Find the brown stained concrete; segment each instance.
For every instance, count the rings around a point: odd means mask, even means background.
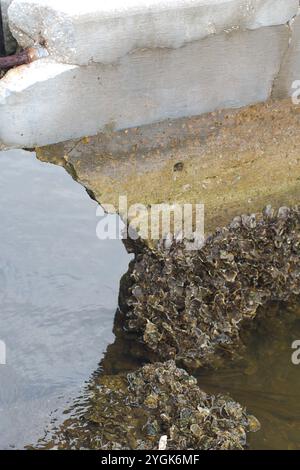
[[[205,203],[205,231],[209,232],[228,223],[233,217],[242,213],[260,212],[265,205],[271,204],[275,207],[300,203],[300,106],[295,106],[289,99],[258,104],[238,110],[220,111],[197,117],[176,120],[115,132],[112,126],[96,136],[37,149],[38,159],[62,165],[71,173],[74,178],[92,192],[100,204],[112,204],[118,209],[118,195],[127,196],[129,205],[139,203],[147,205],[162,203]]]

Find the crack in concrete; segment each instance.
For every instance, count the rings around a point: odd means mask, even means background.
[[[289,21],[286,24],[289,30],[289,36],[287,46],[285,51],[283,54],[282,59],[280,63],[278,73],[276,74],[275,75],[272,83],[269,97],[272,98],[274,97],[274,91],[278,80],[281,75],[285,61],[286,58],[289,52],[291,44],[293,39],[293,35],[294,31],[292,26],[295,21],[296,17],[300,14],[300,7],[297,15],[296,15]]]

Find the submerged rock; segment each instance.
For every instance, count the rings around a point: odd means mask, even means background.
[[[151,350],[156,352],[163,361],[172,358],[180,361],[187,366],[197,366],[207,364],[217,364],[221,353],[228,351],[232,352],[240,342],[240,329],[244,319],[254,319],[258,307],[272,300],[288,300],[291,296],[300,294],[300,207],[291,209],[283,207],[276,213],[268,206],[262,214],[236,217],[228,227],[219,230],[207,239],[203,248],[198,251],[188,251],[184,241],[174,242],[166,248],[162,242],[159,248],[154,251],[147,248],[137,255],[131,274],[132,285],[129,289],[129,298],[126,305],[127,315],[126,326],[128,330],[135,331]]]
[[[211,450],[244,449],[247,441],[247,432],[259,430],[259,424],[256,418],[247,414],[242,406],[227,397],[209,395],[200,389],[196,379],[183,370],[176,367],[173,360],[163,363],[149,364],[126,376],[100,376],[91,387],[91,397],[88,408],[78,417],[68,419],[60,429],[55,439],[47,447],[79,449],[158,449],[163,435],[165,449],[188,449]]]

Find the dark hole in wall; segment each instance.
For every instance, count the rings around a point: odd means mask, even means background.
[[[4,31],[2,18],[1,5],[1,1],[0,3],[0,56],[4,56],[5,54],[5,48],[4,35]]]

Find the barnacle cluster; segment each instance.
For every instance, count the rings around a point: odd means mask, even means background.
[[[202,249],[195,251],[188,251],[185,241],[173,242],[167,246],[162,241],[157,250],[145,249],[137,255],[132,269],[127,304],[127,329],[136,332],[151,350],[157,352],[160,360],[175,359],[186,365],[217,364],[224,351],[233,351],[239,343],[241,326],[244,320],[254,318],[259,306],[271,300],[285,300],[300,293],[300,206],[290,209],[283,206],[276,212],[268,205],[261,214],[244,215],[236,217],[228,227],[217,230],[215,234],[208,237]]]
[[[141,242],[130,248],[136,253],[128,272],[121,281],[119,314],[115,325],[116,343],[124,351],[123,344],[138,345],[130,373],[109,367],[109,353],[102,363],[101,373],[94,376],[89,385],[87,404],[79,414],[71,415],[59,429],[52,441],[46,444],[46,448],[89,449],[158,449],[162,436],[167,440],[167,449],[243,449],[247,447],[247,432],[260,430],[259,422],[239,404],[226,396],[208,394],[199,387],[197,380],[184,369],[178,368],[181,363],[188,371],[203,365],[219,366],[225,351],[233,355],[242,344],[246,336],[252,334],[250,326],[260,306],[272,300],[286,301],[300,293],[300,205],[293,208],[281,207],[277,212],[268,205],[261,214],[243,215],[235,218],[229,226],[218,230],[207,238],[203,247],[192,252],[185,240],[161,241],[156,248],[145,247]],[[143,349],[146,344],[149,354]]]
[[[58,448],[115,449],[158,449],[160,439],[162,435],[167,436],[167,449],[232,450],[246,448],[247,432],[258,430],[260,426],[255,417],[248,415],[242,406],[227,397],[208,395],[198,387],[196,379],[183,370],[176,367],[175,361],[149,364],[125,376],[100,376],[93,386],[89,409],[81,416],[67,422],[58,435]],[[80,427],[80,421],[86,424]]]

